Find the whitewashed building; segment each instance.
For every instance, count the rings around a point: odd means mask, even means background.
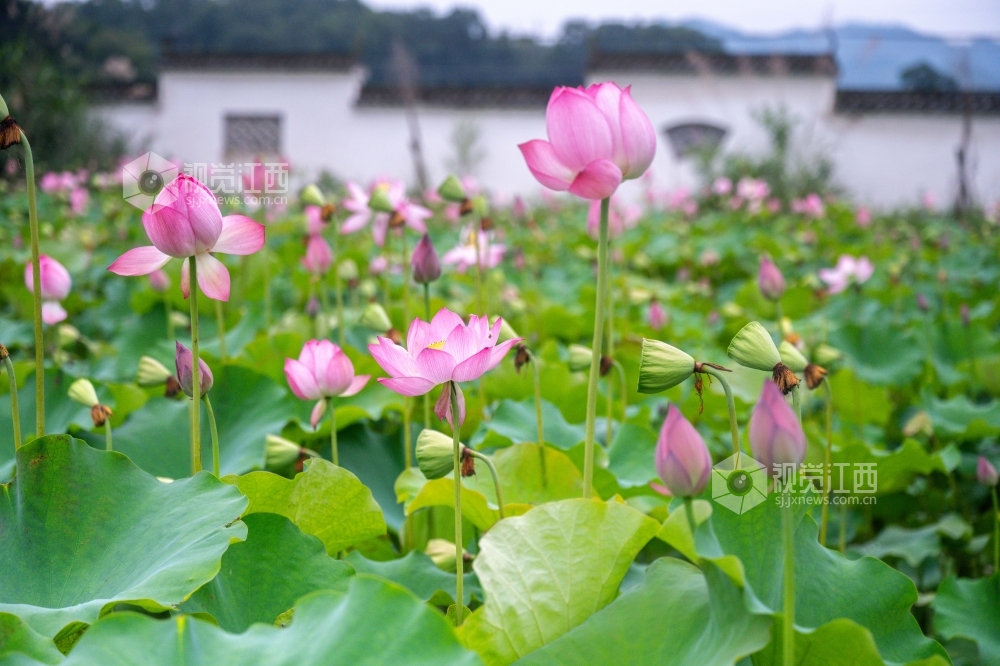
[[[611,80],[632,87],[635,98],[648,113],[662,141],[653,167],[658,188],[693,187],[696,178],[690,161],[678,154],[675,144],[686,126],[699,126],[722,136],[722,150],[758,153],[767,150],[767,134],[755,118],[758,111],[783,107],[797,122],[791,146],[800,159],[825,156],[834,164],[834,182],[859,202],[878,207],[914,205],[927,193],[945,205],[954,200],[959,186],[957,151],[964,146],[968,186],[975,200],[990,207],[1000,200],[1000,93],[925,93],[838,90],[836,64],[830,55],[634,54],[593,54],[587,76],[588,82]],[[366,71],[350,59],[338,54],[165,54],[156,87],[132,85],[94,108],[96,113],[127,135],[135,151],[150,150],[187,163],[226,163],[261,155],[287,157],[301,183],[325,170],[343,179],[365,181],[378,176],[394,176],[416,185],[407,111],[397,90],[365,86]],[[423,156],[431,184],[440,181],[453,167],[456,156],[455,132],[475,128],[475,175],[495,193],[533,195],[541,190],[524,165],[516,144],[545,136],[544,110],[550,91],[539,88],[422,88],[417,94],[416,109]]]

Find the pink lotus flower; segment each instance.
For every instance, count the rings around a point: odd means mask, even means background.
[[[757,202],[758,204],[768,197],[770,193],[770,189],[768,183],[762,179],[757,179],[745,177],[740,179],[737,185],[737,194],[739,198],[753,202]]]
[[[316,234],[309,236],[307,243],[305,256],[301,260],[302,264],[308,271],[317,275],[323,275],[328,272],[333,262],[333,253],[331,247],[321,235]]]
[[[667,314],[660,302],[654,299],[650,303],[647,316],[649,325],[654,331],[659,331],[667,324],[668,320]]]
[[[546,112],[547,140],[532,140],[519,146],[530,171],[543,186],[556,191],[567,191],[584,199],[601,199],[609,197],[624,180],[638,178],[649,168],[656,150],[656,133],[649,119],[632,98],[630,88],[621,89],[616,83],[606,82],[583,88],[556,87],[551,95]]]
[[[153,290],[160,293],[166,292],[169,288],[171,284],[170,278],[164,270],[158,269],[149,274],[148,279]]]
[[[806,451],[806,439],[801,425],[793,410],[786,401],[777,385],[773,381],[765,380],[760,398],[752,414],[749,426],[749,438],[754,458],[769,469],[773,473],[780,472],[783,465],[793,464],[797,466],[804,459]]]
[[[852,282],[860,285],[867,281],[875,271],[871,262],[864,256],[857,258],[844,254],[839,257],[837,264],[833,269],[819,269],[818,274],[820,279],[827,284],[829,293],[834,294],[844,291]]]
[[[662,479],[673,496],[690,497],[700,494],[706,487],[710,478],[712,469],[712,459],[701,436],[697,431],[672,403],[660,432],[655,451],[655,462],[658,475]]]
[[[69,199],[70,201],[70,214],[73,216],[79,216],[86,212],[90,198],[89,192],[85,188],[77,187],[71,190]]]
[[[322,219],[322,210],[319,206],[313,205],[307,205],[304,209],[307,227],[307,235],[312,236],[323,233],[328,225]]]
[[[820,196],[815,193],[811,193],[804,198],[791,201],[791,211],[814,218],[821,218],[825,213],[825,206]]]
[[[477,260],[476,242],[479,244],[479,261],[481,268],[486,269],[498,266],[503,259],[506,251],[506,245],[492,243],[492,232],[475,231],[474,227],[470,226],[463,231],[463,239],[462,243],[448,251],[442,258],[443,264],[454,265],[459,273],[465,273],[468,268],[476,266]]]
[[[392,390],[406,396],[419,396],[444,383],[473,381],[500,363],[507,353],[522,338],[516,338],[497,344],[502,321],[499,317],[491,328],[487,316],[471,316],[467,326],[458,315],[446,309],[441,309],[429,323],[414,318],[408,332],[406,349],[381,336],[376,344],[369,345],[369,350],[376,361],[391,377],[377,380]],[[435,408],[437,415],[451,422],[450,391],[446,390]],[[463,420],[464,395],[458,388],[460,424]]]
[[[318,401],[311,414],[311,424],[315,429],[324,412],[327,401],[332,398],[353,396],[361,391],[369,381],[370,375],[355,375],[353,364],[339,346],[327,340],[310,340],[304,346],[297,361],[286,357],[284,370],[289,386],[294,394],[302,400]]]
[[[56,260],[46,255],[40,255],[39,260],[42,306],[42,320],[49,325],[54,325],[66,319],[68,315],[59,302],[69,295],[72,285],[72,280],[66,268]],[[34,293],[33,270],[33,263],[28,261],[24,276],[25,284],[30,293]]]
[[[186,298],[190,294],[188,263],[192,257],[197,263],[198,283],[205,295],[215,300],[228,301],[230,292],[230,275],[224,264],[209,253],[216,252],[239,255],[253,254],[263,247],[265,240],[264,226],[243,215],[222,216],[214,195],[204,184],[185,174],[181,174],[158,194],[153,204],[143,215],[143,225],[153,245],[136,248],[128,251],[112,263],[108,270],[119,275],[127,276],[146,275],[165,266],[171,257],[183,259],[181,288]]]
[[[786,287],[784,278],[780,270],[774,262],[767,255],[761,258],[758,276],[758,286],[763,296],[767,299],[772,301],[776,301],[780,300],[785,291]]]
[[[379,275],[385,272],[388,268],[388,261],[385,255],[377,255],[370,260],[369,265],[369,273],[373,275]]]
[[[425,233],[415,247],[411,259],[411,267],[413,280],[420,284],[427,284],[437,280],[441,274],[441,268],[439,258],[429,235]]]
[[[859,227],[866,228],[872,223],[872,217],[871,213],[867,207],[862,206],[857,209],[855,214],[856,222]]]
[[[359,185],[353,182],[348,182],[346,186],[349,196],[342,202],[345,209],[352,213],[344,222],[341,226],[341,233],[346,234],[358,231],[367,225],[372,213],[368,206],[370,197],[366,191]]]
[[[733,182],[727,177],[721,176],[714,179],[711,189],[714,194],[720,196],[729,195],[733,189]]]
[[[344,207],[353,212],[341,227],[341,233],[350,233],[358,231],[365,227],[371,218],[373,238],[378,246],[383,246],[389,227],[407,226],[421,234],[426,232],[424,221],[433,215],[432,211],[409,200],[405,193],[405,184],[398,180],[387,181],[375,184],[375,188],[384,188],[384,193],[390,204],[393,212],[376,212],[373,217],[369,205],[372,199],[357,185],[351,182],[347,185],[350,196],[343,203]]]
[[[176,341],[175,356],[175,365],[178,381],[181,389],[188,397],[192,397],[193,389],[193,355],[191,349]],[[211,370],[204,360],[199,358],[199,373],[200,395],[205,396],[211,389],[214,383],[214,379]]]
[[[980,455],[977,460],[977,479],[980,484],[989,487],[997,486],[1000,481],[1000,475],[997,470],[988,459]]]

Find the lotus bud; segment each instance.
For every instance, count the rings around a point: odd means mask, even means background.
[[[368,204],[370,209],[377,212],[391,213],[395,212],[394,208],[388,196],[388,192],[386,186],[377,186],[371,195]]]
[[[192,397],[193,385],[193,353],[189,349],[177,341],[175,361],[178,381],[181,389],[188,397]],[[205,396],[211,389],[214,381],[211,371],[203,359],[199,359],[200,379],[200,395]]]
[[[759,322],[754,321],[743,327],[732,340],[727,351],[728,356],[743,366],[771,372],[773,381],[778,385],[783,394],[787,394],[798,385],[799,381],[793,372],[786,366],[782,362],[780,354],[769,334]]]
[[[321,311],[321,304],[318,298],[314,295],[308,299],[305,310],[308,317],[315,319]]]
[[[383,335],[390,331],[393,327],[388,315],[384,308],[378,303],[369,303],[364,310],[360,319],[360,323],[367,328],[379,334]]]
[[[416,457],[418,465],[421,471],[428,480],[442,478],[452,473],[454,468],[453,449],[453,439],[441,432],[425,428],[417,438],[416,447]],[[464,444],[460,444],[463,454],[466,448]]]
[[[699,494],[705,489],[711,476],[712,468],[712,460],[703,440],[699,433],[674,405],[670,406],[656,445],[655,460],[658,476],[662,479],[672,494],[677,497],[691,497]]]
[[[925,313],[929,312],[930,308],[930,304],[928,298],[922,293],[918,293],[916,297],[916,305],[921,311]]]
[[[784,278],[780,270],[774,262],[767,256],[763,256],[761,260],[758,275],[758,286],[763,296],[770,301],[776,301],[780,300],[785,291],[786,287]]]
[[[428,284],[438,279],[441,274],[441,267],[438,255],[430,238],[426,232],[418,242],[411,257],[411,265],[413,280],[420,284]]]
[[[827,344],[823,343],[814,348],[813,355],[814,362],[822,366],[829,366],[837,362],[842,359],[843,355],[841,351]]]
[[[461,203],[466,202],[468,198],[464,187],[459,179],[453,175],[449,175],[437,190],[439,195],[446,201],[454,203]]]
[[[639,371],[638,389],[640,393],[652,394],[661,392],[680,384],[693,374],[695,370],[695,359],[683,351],[663,342],[644,338],[642,342]]]
[[[762,390],[760,398],[752,414],[749,426],[749,438],[754,458],[769,469],[773,473],[781,470],[784,465],[799,465],[805,457],[806,447],[806,440],[801,424],[796,415],[784,398],[776,383],[765,381]]]
[[[321,207],[325,206],[327,202],[316,184],[310,184],[304,188],[300,194],[300,200],[303,204],[314,205]]]
[[[424,551],[437,567],[445,571],[453,573],[456,571],[456,548],[454,543],[444,539],[435,538],[429,540]],[[463,549],[463,561],[467,563],[472,561],[473,557],[469,553]]]
[[[980,484],[989,487],[996,487],[1000,481],[1000,477],[997,470],[991,462],[983,456],[979,456],[977,462],[977,479]]]

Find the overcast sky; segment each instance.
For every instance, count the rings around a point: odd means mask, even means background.
[[[817,28],[832,22],[838,24],[854,21],[901,24],[925,32],[959,38],[977,35],[1000,37],[1000,0],[585,0],[368,0],[367,5],[383,8],[404,8],[431,7],[441,12],[456,6],[476,7],[486,18],[492,31],[507,29],[517,33],[529,33],[551,37],[557,35],[563,22],[570,18],[583,18],[593,21],[608,19],[631,20],[665,19],[671,21],[693,18],[707,19],[747,31],[770,33],[795,28]]]

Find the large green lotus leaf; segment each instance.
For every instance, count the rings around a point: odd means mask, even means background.
[[[547,446],[541,449],[535,443],[524,443],[496,450],[492,458],[498,474],[505,504],[519,503],[534,504],[582,496],[582,476],[574,463],[565,453]],[[463,480],[463,484],[477,489],[487,498],[492,506],[497,506],[494,483],[490,474],[482,462],[476,460],[476,475]],[[544,480],[543,482],[541,454],[545,455]]]
[[[968,538],[972,533],[972,528],[956,514],[948,514],[936,523],[919,528],[911,529],[889,524],[871,541],[850,547],[853,552],[882,559],[888,556],[904,559],[912,568],[917,568],[925,559],[938,555],[941,550],[941,535],[946,536],[952,539]]]
[[[410,515],[422,508],[437,506],[445,506],[455,509],[455,485],[451,476],[428,481],[417,467],[403,471],[396,482],[397,501],[403,503],[406,515]],[[489,529],[499,518],[499,511],[492,505],[484,494],[463,482],[461,490],[463,517],[482,531]]]
[[[867,325],[847,324],[833,330],[830,336],[830,344],[844,352],[851,362],[855,373],[861,380],[878,385],[905,385],[920,375],[923,369],[925,353],[921,343],[912,333],[886,321],[872,321]]]
[[[833,396],[834,408],[838,418],[856,425],[863,425],[869,423],[884,425],[893,411],[888,390],[883,386],[874,386],[860,379],[848,368],[844,368],[827,376]]]
[[[261,512],[274,513],[287,517],[304,532],[318,537],[324,544],[328,553],[334,556],[352,545],[386,534],[386,526],[382,512],[368,488],[363,485],[354,474],[323,459],[308,460],[304,471],[289,479],[267,472],[255,472],[242,476],[227,476],[223,480],[238,487],[251,500],[244,515]]]
[[[657,435],[651,428],[631,423],[624,423],[618,429],[607,452],[609,461],[608,470],[616,476],[620,486],[627,487],[644,486],[657,477],[654,461]]]
[[[11,655],[17,654],[32,658],[44,664],[58,664],[63,660],[63,656],[51,640],[37,633],[20,618],[10,613],[0,613],[0,660]]]
[[[470,616],[459,631],[463,644],[475,650],[491,665],[505,665],[564,635],[614,599],[622,579],[637,553],[661,529],[658,522],[624,504],[582,499],[571,499],[541,505],[520,516],[500,521],[481,540],[479,553],[473,565],[487,598],[485,603]]]
[[[51,637],[72,623],[91,623],[116,603],[127,602],[158,612],[175,606],[218,573],[221,558],[231,541],[246,538],[246,526],[238,520],[248,501],[237,491],[206,472],[182,481],[164,484],[141,470],[122,454],[97,450],[68,436],[47,436],[23,446],[17,454],[17,479],[4,487],[0,505],[0,545],[0,610],[20,615],[34,630]]]
[[[508,399],[501,401],[490,421],[482,423],[476,433],[470,440],[472,446],[483,449],[504,447],[513,444],[538,441],[537,420],[534,399],[517,402]],[[583,425],[572,425],[567,422],[558,408],[550,402],[542,400],[543,428],[546,443],[564,450],[570,448],[585,438]]]
[[[224,474],[240,474],[264,467],[266,434],[279,434],[289,420],[299,417],[312,406],[294,398],[288,390],[265,376],[238,366],[225,366],[214,372],[214,383],[210,396],[217,421],[220,451],[220,471]],[[141,467],[152,474],[169,478],[180,478],[190,474],[189,401],[155,397],[113,432],[115,449],[127,454]],[[204,468],[211,468],[211,442],[206,410],[202,408],[202,459]]]
[[[946,474],[951,470],[951,450],[947,448],[932,454],[927,452],[919,442],[913,439],[906,439],[900,447],[892,451],[886,451],[874,448],[860,440],[852,439],[840,446],[833,445],[831,458],[833,463],[849,463],[853,465],[861,463],[875,463],[877,472],[877,482],[876,495],[885,495],[904,491],[918,475],[929,475],[934,471]],[[844,473],[844,482],[848,489],[852,487],[853,467],[846,467]],[[832,473],[835,477],[832,482],[834,488],[839,488],[839,467],[834,467]]]
[[[934,630],[945,639],[964,638],[977,642],[982,666],[1000,666],[1000,571],[988,578],[974,579],[959,579],[949,577],[942,581],[932,604],[934,611]]]
[[[765,616],[752,614],[747,608],[742,591],[712,565],[706,565],[705,572],[681,560],[667,557],[657,560],[647,568],[643,581],[561,637],[529,654],[517,662],[518,666],[588,666],[592,664],[683,666],[728,666],[765,646],[769,639],[770,619]]]
[[[207,612],[216,618],[220,627],[231,632],[242,632],[254,622],[273,623],[280,614],[293,607],[298,599],[314,591],[328,589],[346,592],[353,570],[347,562],[330,558],[318,538],[301,532],[288,518],[273,513],[254,513],[243,518],[249,532],[246,541],[232,545],[222,558],[221,569],[216,577],[197,591],[180,608],[185,613]]]
[[[937,434],[965,439],[979,439],[1000,433],[1000,401],[993,400],[985,404],[977,404],[970,401],[966,396],[960,395],[944,400],[938,399],[928,390],[922,397],[923,406],[931,420]]]
[[[478,666],[482,663],[476,654],[463,648],[445,618],[399,586],[373,577],[360,575],[352,578],[347,594],[323,590],[306,596],[296,605],[293,618],[287,629],[257,623],[241,634],[232,634],[210,623],[183,614],[163,621],[132,613],[115,613],[91,627],[62,664],[66,666],[93,666],[111,664],[126,666],[325,666],[331,664],[349,664],[353,666]]]
[[[403,586],[422,599],[441,606],[453,604],[456,579],[455,574],[446,572],[436,566],[424,552],[412,551],[402,558],[380,562],[367,559],[357,551],[352,551],[347,559],[357,572],[376,575]],[[469,605],[474,595],[481,600],[484,596],[476,574],[471,571],[464,575],[463,595],[465,604]]]
[[[804,630],[815,629],[837,618],[848,618],[871,632],[885,661],[902,663],[946,654],[941,646],[923,635],[909,608],[918,600],[916,588],[908,577],[879,560],[867,557],[852,561],[818,543],[818,524],[798,508],[796,512],[795,546],[796,574],[796,626]],[[709,520],[698,526],[697,541],[699,554],[710,558],[728,554],[737,556],[743,563],[748,587],[765,608],[775,612],[781,610],[783,566],[781,508],[773,501],[767,501],[741,515],[716,507]]]

